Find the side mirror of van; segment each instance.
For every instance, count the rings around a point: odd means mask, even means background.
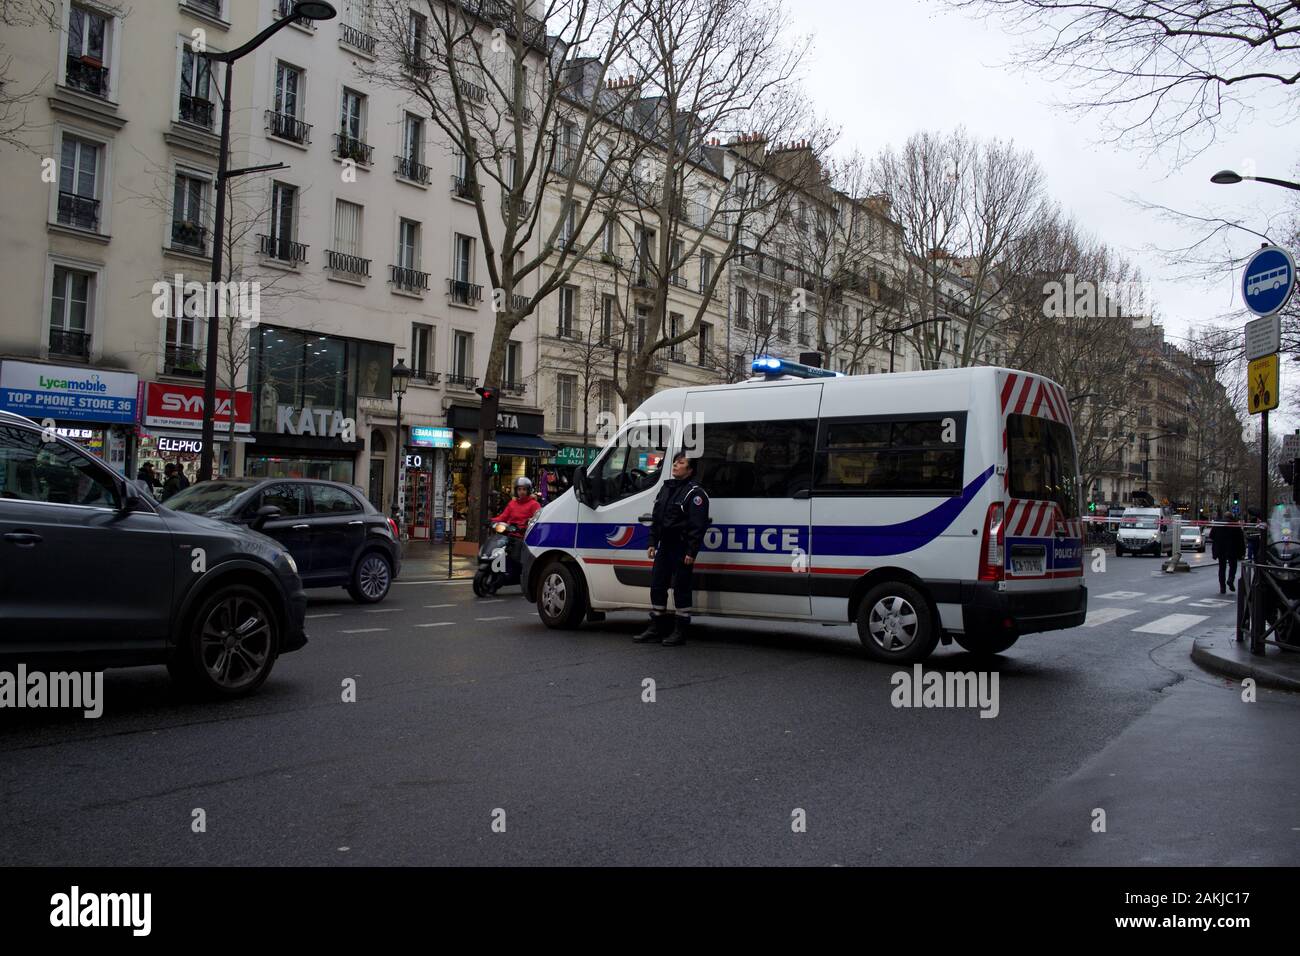
[[[592,486],[592,481],[585,467],[580,466],[574,470],[573,485],[575,496],[579,502],[590,507],[595,507],[597,503],[595,497]]]

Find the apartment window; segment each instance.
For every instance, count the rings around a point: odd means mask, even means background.
[[[364,116],[366,104],[366,95],[344,87],[340,109],[340,129],[336,143],[336,153],[340,158],[349,159],[357,163],[369,165],[371,158],[371,147],[364,142]]]
[[[560,233],[560,240],[565,243],[569,243],[575,238],[576,232],[577,202],[573,200],[568,200],[565,205],[562,215],[562,225]]]
[[[617,247],[617,237],[616,233],[617,227],[615,219],[611,216],[606,219],[604,225],[602,232],[602,252],[611,255],[615,254]]]
[[[564,338],[572,338],[574,331],[574,320],[576,311],[577,291],[575,287],[566,285],[560,288],[557,336]]]
[[[363,235],[364,209],[362,205],[339,199],[335,203],[333,247],[327,254],[328,267],[334,272],[350,278],[364,278],[370,275],[370,260],[363,257]]]
[[[766,334],[768,330],[769,304],[769,297],[765,294],[758,294],[756,297],[756,328],[762,333]]]
[[[418,269],[420,258],[420,223],[403,218],[399,224],[399,265],[403,268],[413,270]]]
[[[302,71],[297,68],[283,62],[277,62],[274,104],[275,111],[285,117],[296,119],[301,115],[300,91],[302,86]]]
[[[557,412],[556,431],[571,432],[575,430],[577,385],[577,375],[559,374],[556,379],[557,389]]]
[[[638,307],[636,315],[633,349],[636,353],[640,353],[645,344],[648,321],[648,314],[645,307]]]
[[[707,293],[713,274],[714,258],[711,253],[703,252],[700,257],[700,293]]]
[[[100,221],[100,204],[98,193],[102,146],[66,133],[62,139],[59,190],[57,208],[57,221],[61,224],[98,232]]]
[[[193,175],[178,173],[175,180],[171,237],[171,244],[175,247],[202,252],[206,251],[207,232],[205,223],[208,182]]]
[[[211,95],[210,61],[194,52],[189,43],[182,45],[180,86],[178,108],[178,118],[181,122],[207,129],[213,128],[214,110]]]
[[[92,273],[57,265],[54,269],[51,303],[49,351],[53,353],[83,357],[89,357],[90,331],[90,320],[93,313],[93,298],[96,276]]]
[[[612,381],[606,380],[602,380],[598,383],[597,392],[598,412],[607,413],[614,411],[615,398],[616,392]]]
[[[468,236],[456,234],[454,244],[454,278],[459,282],[469,283],[473,277],[473,261],[474,239]]]
[[[453,333],[452,367],[452,374],[463,381],[468,381],[473,369],[472,342],[472,333],[457,331]]]
[[[415,377],[427,380],[434,367],[434,330],[432,326],[417,323],[412,325],[412,338],[411,351],[412,371]]]
[[[699,365],[706,367],[712,367],[711,357],[714,341],[712,324],[701,322],[698,337]]]
[[[668,313],[667,334],[669,339],[675,338],[681,331],[684,320],[683,316],[677,313]],[[684,361],[684,350],[681,343],[674,343],[669,346],[669,359],[676,361]]]
[[[261,251],[263,255],[285,262],[294,263],[305,261],[307,247],[295,241],[297,221],[296,211],[298,191],[297,187],[275,181],[272,188],[270,231],[268,235],[261,237]]]
[[[423,118],[409,112],[404,114],[402,136],[402,153],[399,157],[398,173],[405,178],[417,182],[427,184],[430,179],[429,167],[423,164],[425,133],[425,122]]]
[[[681,267],[683,262],[684,248],[683,242],[679,240],[675,240],[672,244],[671,251],[671,264],[670,281],[673,285],[684,286],[685,282],[681,275]]]
[[[505,354],[504,377],[506,386],[518,388],[522,385],[522,344],[515,341],[508,341]]]
[[[371,0],[346,0],[340,30],[340,40],[368,54],[373,54],[376,46],[376,39],[371,33]]]
[[[736,324],[738,329],[747,329],[749,326],[749,291],[742,287],[737,287],[736,312]]]
[[[617,306],[615,296],[605,294],[602,298],[601,323],[601,341],[606,344],[613,344],[615,336],[615,321]]]
[[[742,378],[746,376],[749,370],[746,363],[745,355],[742,353],[737,353],[732,356],[733,366],[732,364],[733,377]]]
[[[70,8],[65,66],[65,81],[67,86],[96,96],[107,97],[110,92],[109,82],[110,66],[107,60],[110,48],[110,21],[108,17],[84,7],[74,5]]]
[[[164,366],[165,374],[194,377],[200,377],[204,369],[201,344],[206,304],[202,292],[192,291],[172,303],[168,311],[165,334]]]

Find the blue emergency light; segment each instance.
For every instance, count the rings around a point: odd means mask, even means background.
[[[784,376],[789,376],[803,378],[820,378],[843,377],[841,373],[822,368],[795,362],[768,355],[755,357],[752,366],[753,372],[770,378]]]

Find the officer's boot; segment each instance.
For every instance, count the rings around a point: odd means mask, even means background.
[[[633,638],[634,642],[641,643],[660,641],[664,633],[663,621],[664,615],[656,613],[652,613],[645,630]]]
[[[673,627],[671,632],[663,638],[662,643],[665,646],[676,646],[686,643],[687,632],[689,628],[690,618],[678,614],[673,617]]]

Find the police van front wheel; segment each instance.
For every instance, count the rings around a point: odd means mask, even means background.
[[[932,652],[938,641],[938,633],[928,601],[917,589],[905,583],[892,581],[882,583],[872,588],[863,599],[858,609],[857,624],[860,639],[868,656],[882,662],[908,664],[922,660]]]
[[[572,629],[579,625],[587,611],[585,588],[579,572],[561,561],[554,561],[545,568],[539,582],[537,604],[539,616],[548,627],[560,629]]]

